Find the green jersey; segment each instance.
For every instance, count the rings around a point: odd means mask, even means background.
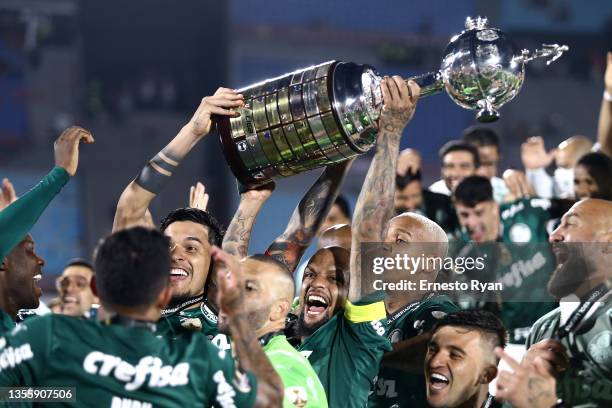
[[[584,319],[575,332],[561,339],[561,343],[567,351],[570,361],[570,367],[557,381],[557,394],[568,406],[589,408],[594,407],[612,407],[612,295],[609,291],[606,297],[597,306],[593,306],[594,311]],[[561,323],[567,321],[568,317],[564,313],[562,318],[561,308],[557,308],[539,319],[534,325],[529,335],[527,342],[528,347],[540,341],[551,338]]]
[[[69,180],[70,177],[66,170],[60,167],[54,167],[40,182],[29,191],[5,208],[0,211],[0,260],[1,262],[32,228],[49,204],[62,189]]]
[[[431,330],[436,321],[449,313],[455,312],[460,309],[446,296],[432,293],[426,296],[423,300],[409,304],[387,317],[388,333],[388,339],[392,344],[412,338]],[[386,408],[395,407],[427,407],[426,398],[425,380],[422,371],[418,373],[413,373],[380,365],[379,371],[375,386],[370,394],[368,401],[368,407]]]
[[[280,376],[284,386],[285,392],[283,404],[284,408],[302,407],[311,408],[328,408],[325,391],[320,381],[308,360],[291,346],[284,335],[276,335],[270,339],[263,349],[277,373]]]
[[[15,323],[11,317],[5,312],[1,309],[0,310],[0,335],[4,335],[2,334],[9,332],[16,327]]]
[[[500,237],[497,245],[482,244],[481,249],[494,251],[488,259],[488,264],[494,266],[494,279],[487,275],[486,280],[502,283],[504,290],[502,299],[497,299],[485,305],[483,301],[476,304],[468,303],[464,306],[470,308],[479,307],[496,313],[500,318],[509,332],[511,343],[524,343],[531,326],[538,318],[555,308],[557,304],[547,291],[547,283],[555,266],[555,260],[548,244],[547,224],[553,218],[552,201],[547,199],[532,198],[518,200],[512,203],[500,205]],[[464,231],[461,241],[468,242],[469,238]],[[473,277],[466,273],[463,278],[468,280]],[[526,303],[527,293],[530,301]],[[487,269],[487,273],[492,271]]]
[[[322,383],[326,393],[330,407],[364,407],[378,369],[379,364],[384,352],[392,350],[387,336],[386,315],[383,299],[385,293],[374,293],[353,304],[347,300],[344,311],[335,315],[299,345],[298,350],[307,357]]]
[[[239,406],[250,407],[254,403],[256,392],[255,377],[250,373],[242,374],[237,370],[230,354],[213,346],[206,337],[198,333],[188,333],[173,339],[157,336],[154,332],[155,328],[142,323],[135,327],[128,324],[115,323],[108,325],[98,321],[78,319],[59,315],[47,315],[27,320],[8,335],[0,338],[0,387],[32,386],[47,387],[76,387],[76,402],[65,405],[105,407],[151,407],[204,406],[230,407]]]
[[[230,350],[230,342],[226,335],[218,333],[217,323],[218,317],[212,309],[206,302],[202,302],[199,307],[195,307],[190,309],[182,309],[163,317],[158,321],[157,328],[158,335],[167,336],[173,338],[184,333],[194,332],[192,331],[201,332],[207,336],[214,345],[223,350]]]

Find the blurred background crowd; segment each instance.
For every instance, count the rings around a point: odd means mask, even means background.
[[[573,135],[581,135],[595,143],[607,50],[612,49],[612,2],[605,0],[474,0],[411,2],[402,1],[266,0],[265,5],[247,0],[183,0],[175,3],[164,0],[99,1],[85,0],[0,0],[0,174],[11,180],[19,196],[36,183],[51,167],[50,145],[66,126],[76,123],[92,131],[96,139],[95,149],[83,149],[79,173],[50,206],[32,231],[37,243],[37,251],[46,261],[42,285],[48,301],[68,258],[89,257],[99,238],[110,232],[118,196],[151,156],[161,149],[195,110],[201,98],[221,86],[236,88],[331,59],[371,64],[380,72],[408,77],[437,69],[444,49],[452,35],[461,31],[466,16],[487,15],[492,26],[509,33],[521,47],[533,49],[545,43],[569,44],[570,52],[549,68],[540,63],[529,65],[524,89],[514,101],[501,109],[502,119],[490,126],[499,136],[499,178],[506,168],[525,170],[520,148],[529,137],[541,135],[546,152]],[[172,209],[187,205],[190,185],[202,180],[211,198],[208,209],[227,226],[238,201],[235,184],[215,136],[207,137],[182,164],[171,183],[151,206],[155,221]],[[444,95],[423,99],[400,147],[418,150],[424,187],[440,179],[441,160],[437,153],[446,141],[462,138],[464,130],[474,124],[474,113],[457,107]],[[252,253],[259,252],[281,232],[300,197],[317,175],[313,173],[279,181],[274,196],[257,219],[252,240]],[[363,156],[354,164],[341,192],[353,208],[370,159]],[[70,268],[87,269],[87,264],[77,262]],[[554,166],[555,159],[543,164]]]

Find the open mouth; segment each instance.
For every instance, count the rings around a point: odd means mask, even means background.
[[[75,305],[79,303],[78,299],[76,297],[72,296],[66,296],[62,298],[62,303],[65,305],[73,304]]]
[[[484,229],[481,227],[477,227],[470,230],[470,236],[473,241],[476,241],[481,240],[484,234]]]
[[[173,281],[181,281],[187,278],[188,274],[184,269],[180,268],[172,268],[170,274],[170,280]]]
[[[555,255],[557,262],[557,264],[562,264],[566,262],[568,260],[569,256],[568,252],[566,248],[560,245],[554,245],[552,249]]]
[[[34,283],[37,284],[41,279],[42,281],[42,274],[39,273],[39,274],[34,275],[33,278],[32,277]]]
[[[450,381],[446,376],[439,373],[434,372],[429,375],[428,380],[430,389],[437,390],[441,390],[445,388],[449,385]]]
[[[317,316],[322,314],[326,311],[329,306],[329,302],[326,299],[319,295],[307,295],[306,302],[306,310],[308,315],[313,316]]]

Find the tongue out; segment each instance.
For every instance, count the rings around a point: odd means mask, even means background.
[[[311,313],[315,313],[316,314],[322,313],[325,311],[326,307],[320,306],[316,306],[312,305],[308,307],[308,311]]]

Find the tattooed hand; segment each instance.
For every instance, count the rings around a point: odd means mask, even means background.
[[[269,183],[249,189],[239,184],[239,189],[241,200],[266,201],[270,197],[276,186],[274,181],[269,182]]]
[[[547,365],[541,357],[537,357],[529,364],[519,364],[499,347],[495,349],[496,355],[508,363],[515,372],[501,371],[498,377],[497,386],[496,399],[509,403],[515,408],[549,408],[554,406],[557,402],[556,389],[556,380],[548,373]]]
[[[232,116],[240,115],[236,109],[244,105],[244,100],[243,95],[239,94],[234,90],[226,88],[218,88],[214,95],[203,98],[197,110],[189,122],[186,126],[194,137],[202,137],[209,133],[211,129],[211,115]]]
[[[381,116],[379,120],[379,129],[401,136],[403,130],[413,116],[420,93],[420,88],[415,82],[411,81],[407,84],[400,76],[394,76],[391,78],[385,77],[381,83],[384,104]]]

